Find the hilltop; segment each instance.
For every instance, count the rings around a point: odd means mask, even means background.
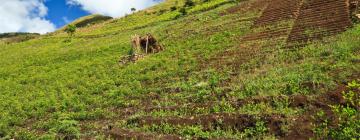
[[[68,36],[63,29],[25,41],[0,44],[0,124],[0,139],[131,139],[311,139],[343,139],[360,138],[360,45],[360,24],[356,23],[356,1],[341,0],[202,0],[166,0],[156,6],[115,19],[99,15],[93,15],[82,18],[72,23],[79,27],[73,36]],[[151,33],[165,49],[161,52],[147,54],[135,62],[124,64],[119,63],[120,59],[131,52],[131,40],[134,35],[145,35]]]

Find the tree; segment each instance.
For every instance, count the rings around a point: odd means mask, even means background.
[[[136,8],[131,8],[131,12],[135,12],[136,10]]]
[[[71,24],[70,24],[66,27],[65,31],[69,36],[73,36],[76,31],[76,26]]]

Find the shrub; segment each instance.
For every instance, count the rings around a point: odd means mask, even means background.
[[[176,6],[172,6],[171,8],[170,6],[170,11],[174,11],[178,9],[177,8]]]

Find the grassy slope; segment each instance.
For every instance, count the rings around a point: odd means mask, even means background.
[[[215,56],[228,49],[239,48],[238,38],[251,31],[250,28],[252,24],[251,20],[238,22],[242,19],[253,18],[260,16],[259,10],[253,10],[220,16],[220,12],[236,4],[228,3],[208,11],[204,11],[208,5],[198,6],[190,10],[191,14],[175,19],[180,13],[176,11],[161,14],[148,12],[169,8],[174,2],[169,1],[146,11],[141,11],[129,16],[79,30],[71,42],[64,42],[67,38],[65,33],[56,33],[25,42],[6,45],[0,44],[0,111],[0,137],[38,137],[42,136],[50,138],[57,134],[61,136],[71,135],[85,137],[103,136],[104,127],[109,125],[132,130],[159,133],[167,133],[192,137],[220,137],[224,135],[231,138],[240,138],[256,136],[267,137],[274,137],[272,133],[255,129],[264,127],[259,121],[259,127],[239,132],[234,132],[230,130],[202,130],[200,126],[173,126],[163,125],[151,127],[125,123],[128,119],[146,116],[160,118],[165,116],[176,117],[227,112],[231,113],[259,115],[272,114],[283,114],[289,118],[300,115],[305,111],[301,108],[288,108],[285,101],[280,100],[276,106],[271,106],[266,103],[250,104],[240,107],[232,107],[230,102],[262,96],[284,96],[298,94],[306,95],[310,98],[333,89],[338,82],[347,82],[349,76],[359,73],[360,27],[358,25],[341,35],[327,39],[329,43],[313,43],[304,48],[292,51],[280,50],[282,43],[267,49],[269,53],[262,59],[253,59],[239,65],[225,66],[220,69],[212,65],[205,65]],[[150,55],[134,64],[121,66],[117,63],[120,57],[127,54],[130,47],[130,37],[134,34],[144,34],[149,32],[153,34],[167,47],[164,52]],[[169,111],[165,110],[143,111],[145,107],[164,107],[176,105],[182,108]],[[213,106],[202,108],[188,108],[185,104],[205,103],[210,101],[215,102]],[[304,83],[314,83],[315,91],[300,85]],[[123,116],[124,109],[129,109],[135,111],[129,116]],[[155,94],[158,98],[149,100]],[[291,126],[284,126],[285,130]],[[232,77],[233,72],[238,73]],[[224,85],[224,81],[230,81]],[[226,96],[220,96],[226,92]]]

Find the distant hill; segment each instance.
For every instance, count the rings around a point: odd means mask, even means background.
[[[113,19],[112,17],[106,16],[96,14],[94,15],[90,15],[82,17],[76,20],[71,23],[68,24],[72,24],[79,28],[83,28],[84,27],[89,26],[100,23]]]
[[[37,33],[3,33],[1,34],[0,35],[0,41],[7,43],[10,43],[21,42],[36,38],[37,37],[41,35]]]

